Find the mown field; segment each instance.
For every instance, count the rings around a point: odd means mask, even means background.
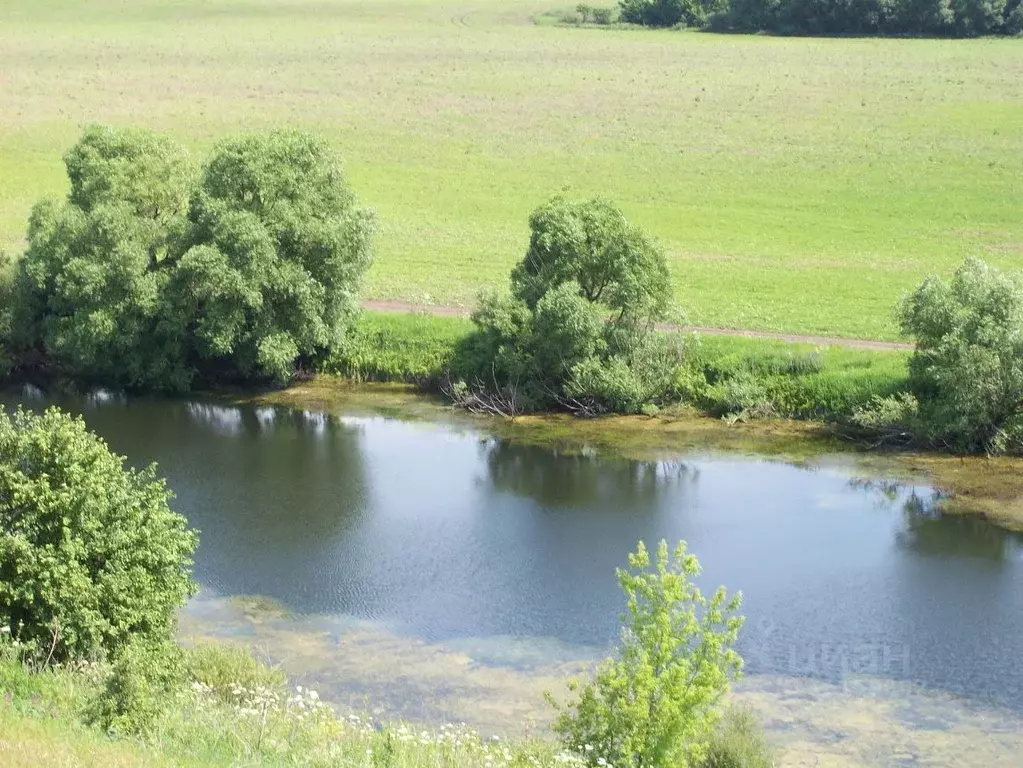
[[[438,304],[469,304],[480,285],[501,285],[525,246],[528,212],[550,194],[607,195],[664,243],[689,321],[699,325],[874,338],[894,338],[891,305],[928,271],[947,271],[970,253],[1007,267],[1023,256],[1023,41],[800,39],[561,27],[536,21],[557,0],[361,0],[6,0],[0,8],[0,249],[20,250],[28,209],[38,197],[64,191],[61,154],[88,121],[145,125],[172,133],[200,152],[224,134],[286,123],[321,130],[342,148],[355,189],[379,214],[378,254],[367,284],[368,297]]]

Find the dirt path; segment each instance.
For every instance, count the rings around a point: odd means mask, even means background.
[[[686,330],[708,335],[769,339],[787,342],[878,351],[905,350],[913,350],[913,345],[908,343],[861,339],[856,339],[747,330],[714,328],[698,326],[687,326]],[[451,317],[469,317],[469,310],[460,307],[446,306],[420,305],[396,301],[384,301],[368,300],[362,302],[363,308],[372,311],[396,313],[407,313],[420,312],[436,316]],[[661,329],[674,330],[676,326],[662,324]]]

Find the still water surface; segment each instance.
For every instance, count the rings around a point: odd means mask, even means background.
[[[686,539],[704,567],[703,584],[743,590],[747,623],[741,647],[749,673],[800,675],[835,681],[852,674],[890,677],[1023,710],[1023,539],[974,519],[939,516],[934,509],[935,493],[928,487],[854,478],[851,459],[832,458],[810,467],[747,457],[684,455],[673,461],[630,461],[581,451],[570,454],[508,442],[466,428],[373,417],[339,417],[272,407],[231,407],[200,401],[131,400],[103,395],[60,401],[136,465],[155,461],[177,495],[174,505],[201,533],[195,576],[209,594],[269,596],[300,614],[332,615],[377,620],[397,632],[432,641],[460,642],[487,637],[533,638],[602,649],[614,640],[621,603],[613,572],[639,540]],[[40,407],[50,401],[22,393],[2,401]]]

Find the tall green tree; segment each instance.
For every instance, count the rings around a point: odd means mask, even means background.
[[[535,210],[530,217],[531,238],[526,254],[511,272],[511,298],[484,297],[473,317],[477,330],[470,344],[477,367],[477,387],[469,391],[469,404],[478,403],[484,390],[501,395],[502,411],[563,405],[584,412],[619,411],[628,413],[671,396],[671,383],[683,361],[683,344],[653,333],[654,324],[668,315],[672,294],[670,275],[663,252],[610,202],[601,198],[575,203],[556,197]]]
[[[185,390],[198,375],[202,380],[264,378],[286,381],[298,366],[311,365],[344,344],[357,308],[357,292],[370,259],[371,216],[355,202],[337,155],[321,138],[284,130],[230,140],[219,145],[198,176],[193,173],[184,149],[168,139],[144,130],[91,127],[64,157],[71,188],[66,201],[43,200],[33,209],[29,225],[29,244],[14,284],[11,317],[11,342],[22,364],[40,362],[72,376],[124,387]]]
[[[358,305],[358,288],[370,261],[371,215],[358,205],[348,185],[338,156],[323,139],[293,131],[279,131],[229,140],[218,146],[205,166],[189,207],[190,234],[170,287],[175,315],[187,323],[187,334],[195,340],[195,353],[204,364],[235,372],[287,380],[296,364],[308,363],[341,347],[350,330]]]
[[[186,152],[174,142],[148,131],[95,126],[88,129],[64,157],[71,188],[66,201],[43,200],[34,207],[29,220],[28,243],[14,286],[11,333],[14,346],[50,358],[59,368],[78,375],[120,385],[182,384],[184,377],[181,341],[160,331],[163,292],[167,283],[174,235],[183,223],[191,172]]]
[[[669,308],[672,296],[670,274],[663,254],[642,230],[628,222],[623,213],[611,202],[602,198],[573,202],[557,197],[532,212],[529,222],[531,231],[529,247],[524,257],[511,273],[512,293],[532,308],[552,289],[569,282],[577,284],[579,294],[588,301],[605,306],[616,320],[651,321],[663,319]]]
[[[744,619],[737,613],[742,600],[739,594],[729,599],[723,586],[707,599],[692,581],[700,572],[699,562],[680,541],[671,555],[664,540],[660,542],[653,563],[642,541],[629,557],[629,569],[617,569],[618,580],[627,600],[619,653],[601,663],[592,681],[579,688],[578,698],[561,711],[553,726],[567,748],[577,752],[593,766],[610,764],[622,768],[668,768],[700,765],[722,713],[720,701],[740,672],[742,661],[733,648]]]

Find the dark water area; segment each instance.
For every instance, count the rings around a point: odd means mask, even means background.
[[[978,520],[937,514],[932,489],[855,475],[852,458],[828,457],[812,468],[752,457],[683,455],[672,461],[631,461],[583,451],[566,453],[505,441],[461,427],[360,416],[341,418],[275,407],[235,407],[200,401],[130,400],[101,393],[95,397],[60,400],[136,466],[155,461],[177,496],[173,504],[202,533],[194,575],[206,590],[221,595],[264,595],[300,614],[333,614],[380,621],[395,631],[430,640],[502,637],[549,639],[602,649],[615,640],[622,602],[613,573],[638,541],[686,539],[703,566],[702,586],[743,590],[747,621],[740,647],[750,673],[803,675],[836,681],[853,674],[891,677],[1023,710],[1023,538]],[[42,408],[50,401],[38,393],[6,395],[2,403]]]

